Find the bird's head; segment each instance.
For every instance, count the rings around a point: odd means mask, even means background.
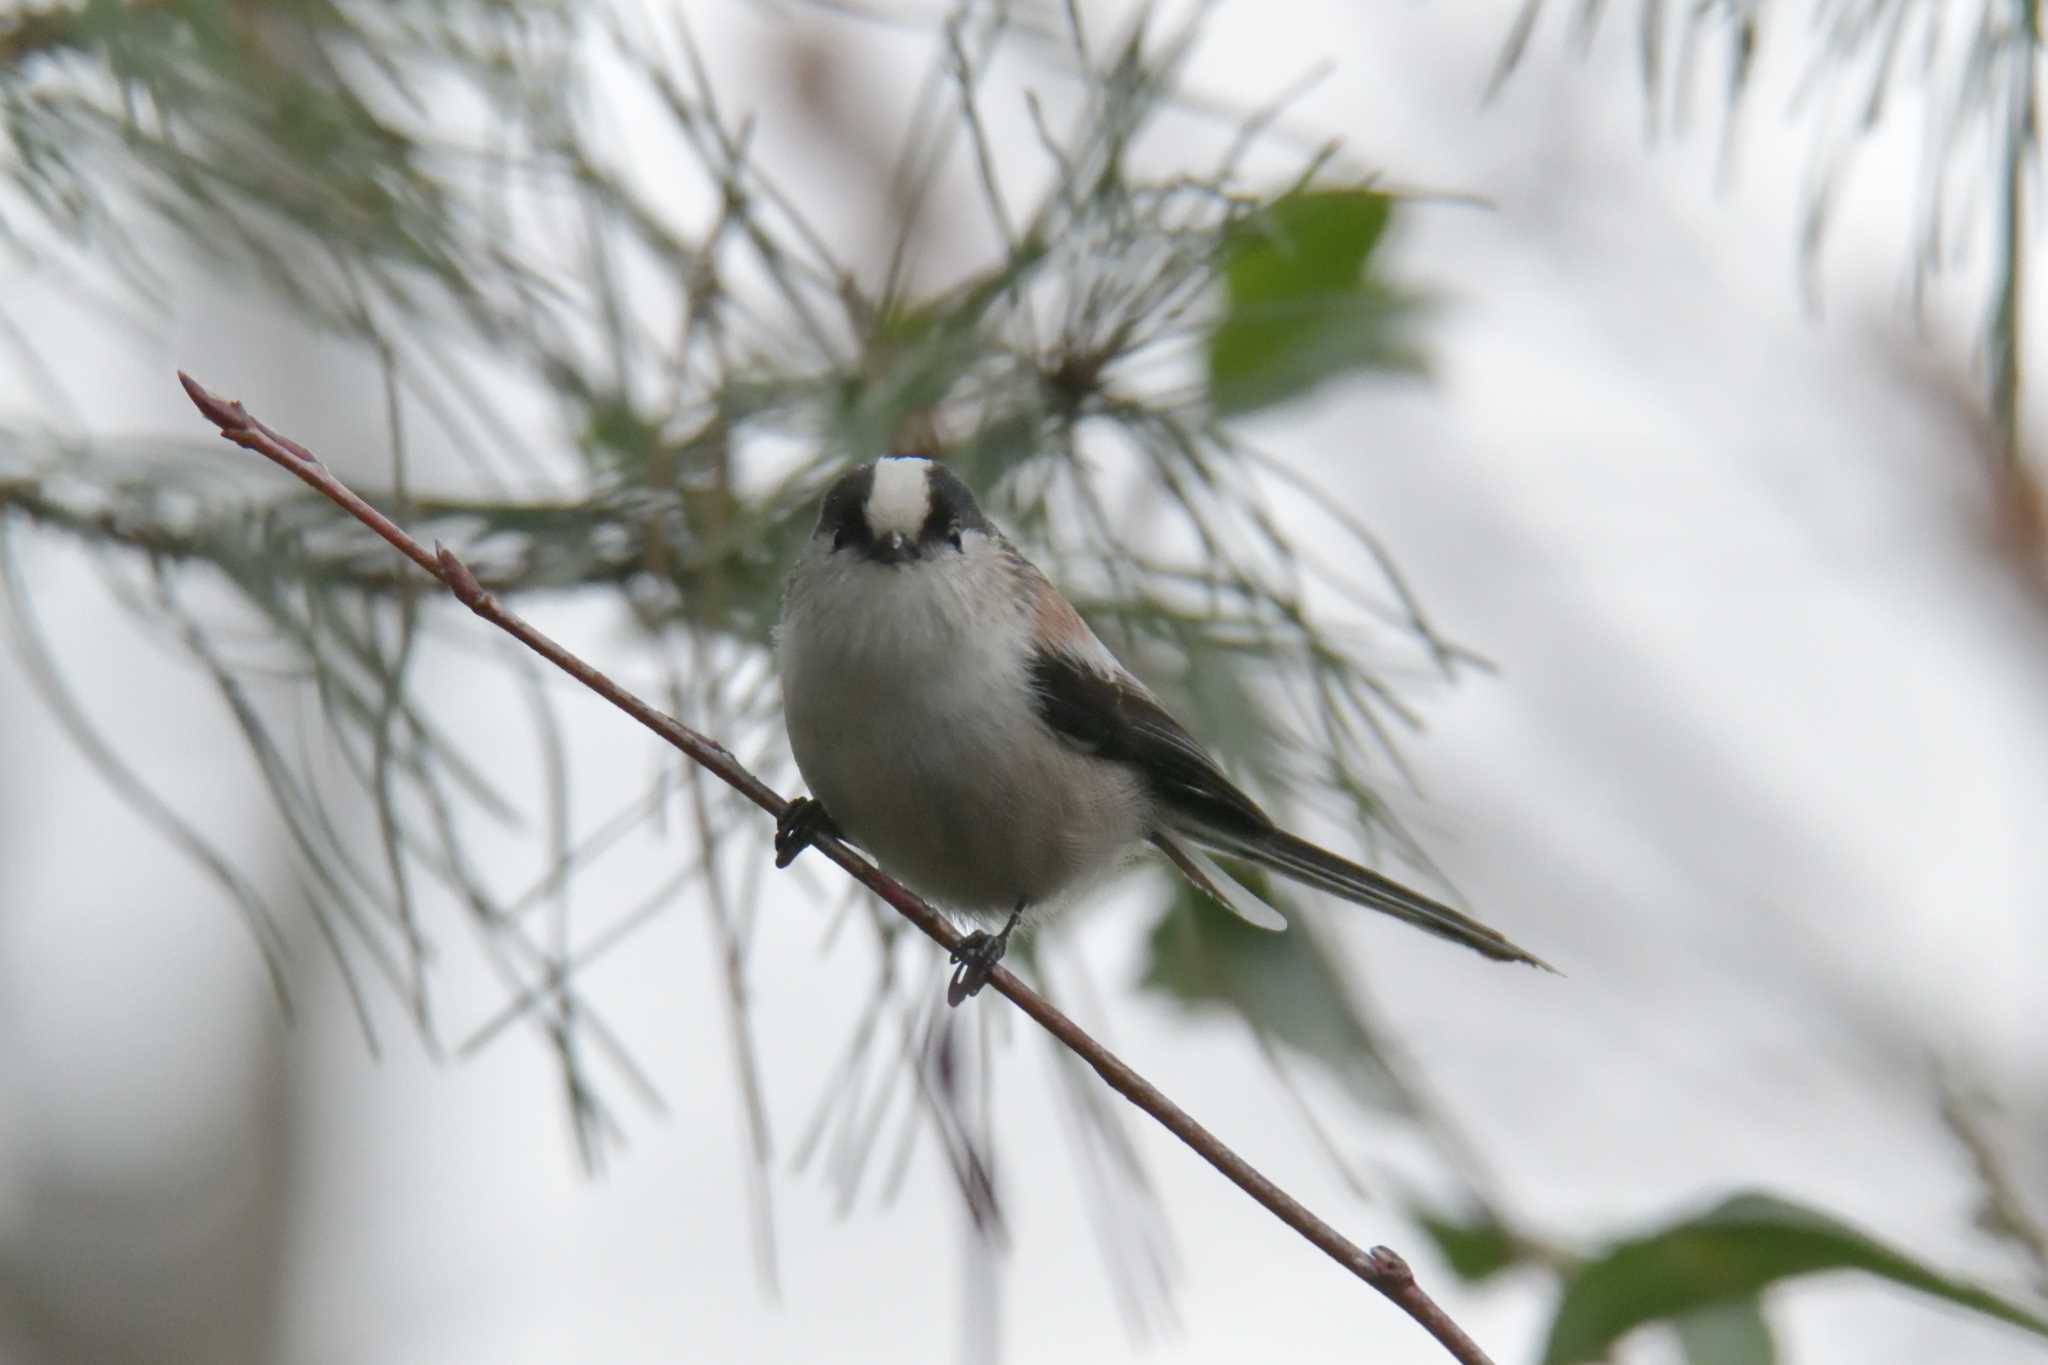
[[[836,482],[824,498],[814,537],[829,540],[833,554],[853,554],[878,564],[898,566],[964,550],[966,535],[991,529],[966,485],[946,467],[922,456],[889,456],[855,467]]]

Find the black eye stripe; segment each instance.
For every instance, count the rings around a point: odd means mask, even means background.
[[[967,530],[989,530],[989,525],[966,485],[944,465],[930,465],[928,476],[929,509],[921,537],[926,540],[942,539],[958,543],[958,538]]]
[[[814,535],[832,534],[835,549],[843,547],[850,542],[858,544],[869,538],[864,509],[873,485],[874,467],[871,463],[856,467],[831,487],[822,504]]]

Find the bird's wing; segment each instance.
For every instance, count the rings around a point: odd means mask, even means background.
[[[1137,681],[1119,667],[1065,649],[1035,653],[1030,666],[1030,680],[1040,718],[1065,741],[1082,751],[1130,766],[1162,809],[1162,821],[1175,828],[1210,827],[1250,839],[1275,828],[1273,821],[1227,777],[1194,738]]]
[[[1555,970],[1483,923],[1383,876],[1284,831],[1226,777],[1193,737],[1133,678],[1113,663],[1103,666],[1108,652],[1096,643],[1102,659],[1065,650],[1042,651],[1033,657],[1030,675],[1040,717],[1057,734],[1079,749],[1130,766],[1157,804],[1157,821],[1180,839],[1153,840],[1194,883],[1249,921],[1273,927],[1240,903],[1251,895],[1205,857],[1197,864],[1198,846],[1251,861],[1302,883],[1388,915],[1500,961],[1516,961]],[[1216,882],[1219,875],[1238,896]]]

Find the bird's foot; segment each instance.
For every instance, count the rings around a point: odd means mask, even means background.
[[[1011,914],[1001,930],[993,934],[978,930],[965,935],[950,957],[951,962],[958,965],[948,986],[947,1000],[949,1007],[957,1007],[965,1000],[977,995],[990,980],[994,970],[1005,954],[1011,932],[1015,929],[1024,907],[1020,904]]]
[[[948,986],[947,999],[949,1006],[957,1007],[965,1000],[973,997],[988,983],[994,969],[1005,952],[1007,935],[975,931],[965,936],[949,960],[958,965]]]
[[[790,802],[778,818],[774,842],[777,869],[785,868],[821,834],[837,838],[844,836],[820,802],[810,797],[798,797]]]

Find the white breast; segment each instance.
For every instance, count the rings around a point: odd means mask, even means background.
[[[1145,837],[1150,811],[1138,783],[1123,766],[1074,751],[1044,726],[1032,709],[1022,642],[1029,625],[1025,611],[989,613],[988,604],[1008,602],[1008,576],[990,547],[971,535],[969,555],[940,562],[887,567],[813,548],[792,580],[777,643],[787,722],[794,755],[812,793],[846,832],[892,874],[946,907],[982,917],[1003,917],[1021,901],[1038,907],[1058,903],[1126,857]]]

